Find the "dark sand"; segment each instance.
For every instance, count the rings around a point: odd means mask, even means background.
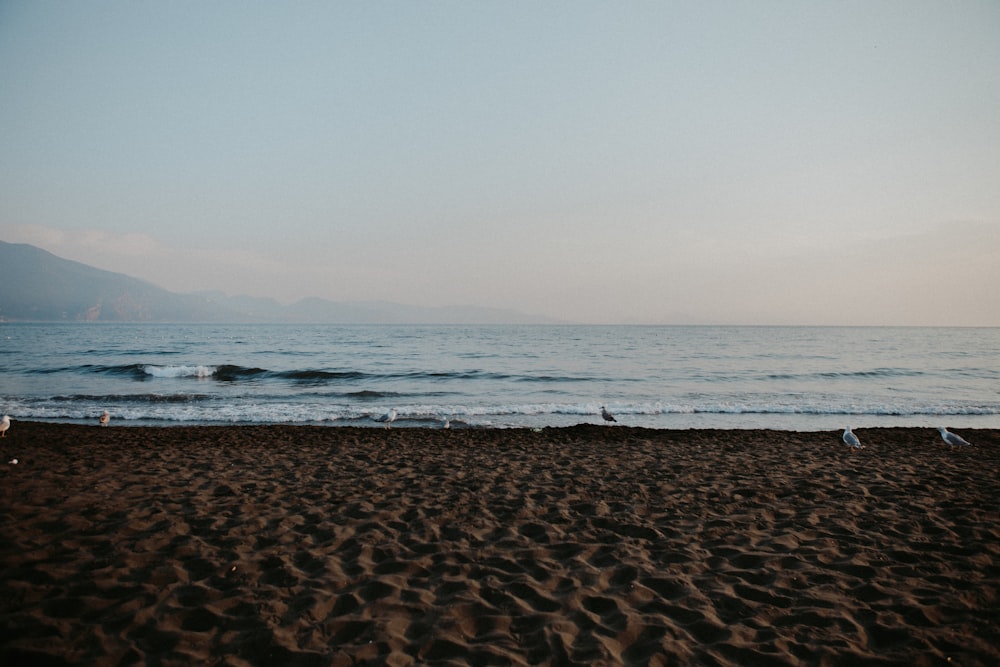
[[[547,430],[399,430],[278,426],[137,428],[15,423],[0,444],[0,664],[443,665],[687,664],[730,665],[1000,665],[1000,434],[997,430],[958,430],[977,447],[949,452],[933,429],[858,429],[865,450],[853,452],[840,443],[840,432],[662,431],[599,425]]]

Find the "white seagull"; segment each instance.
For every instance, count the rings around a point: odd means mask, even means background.
[[[0,437],[5,437],[6,433],[10,426],[10,419],[8,415],[4,415],[0,421]]]
[[[604,420],[610,422],[615,422],[617,421],[613,415],[606,409],[603,405],[601,408],[601,415]]]
[[[856,435],[852,432],[851,427],[848,426],[845,430],[842,436],[843,442],[849,446],[853,448],[858,449],[863,448],[859,440]]]
[[[970,446],[971,444],[958,435],[951,432],[942,426],[938,428],[942,438],[947,445],[952,446]]]
[[[110,415],[108,411],[104,410],[102,415],[100,416],[99,420],[100,426],[107,426],[110,420]]]
[[[391,426],[391,423],[397,419],[397,413],[394,407],[384,415],[375,420],[381,422],[386,422],[386,427],[388,430]]]

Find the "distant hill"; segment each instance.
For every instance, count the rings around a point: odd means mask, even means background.
[[[145,281],[61,258],[34,246],[0,242],[0,320],[15,321],[210,322],[279,322],[356,324],[367,323],[427,323],[456,324],[517,323],[550,323],[554,320],[508,310],[465,306],[430,308],[383,302],[337,302],[310,297],[287,306],[272,299],[247,296],[229,296],[220,292],[185,294],[174,293]]]

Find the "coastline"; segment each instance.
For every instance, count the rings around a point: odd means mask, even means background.
[[[377,429],[361,427],[237,426],[106,427],[15,421],[0,445],[2,512],[0,558],[0,662],[214,664],[754,664],[845,663],[986,665],[1000,661],[996,609],[1000,601],[1000,429],[960,430],[976,447],[950,452],[932,428],[855,429],[866,448],[853,452],[840,443],[840,431],[664,430],[589,425],[541,429]]]

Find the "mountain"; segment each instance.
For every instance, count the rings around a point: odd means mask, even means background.
[[[0,317],[7,320],[64,321],[217,321],[231,315],[202,297],[175,294],[147,282],[124,275],[98,269],[76,262],[63,259],[32,245],[0,242]]]
[[[352,324],[371,323],[485,324],[490,323],[550,323],[555,321],[510,310],[465,306],[431,308],[375,301],[359,302],[337,302],[316,298],[306,298],[287,306],[272,299],[247,296],[230,296],[220,292],[185,294],[174,293],[145,281],[61,258],[34,246],[0,242],[0,320],[15,321],[211,322],[276,322]]]

